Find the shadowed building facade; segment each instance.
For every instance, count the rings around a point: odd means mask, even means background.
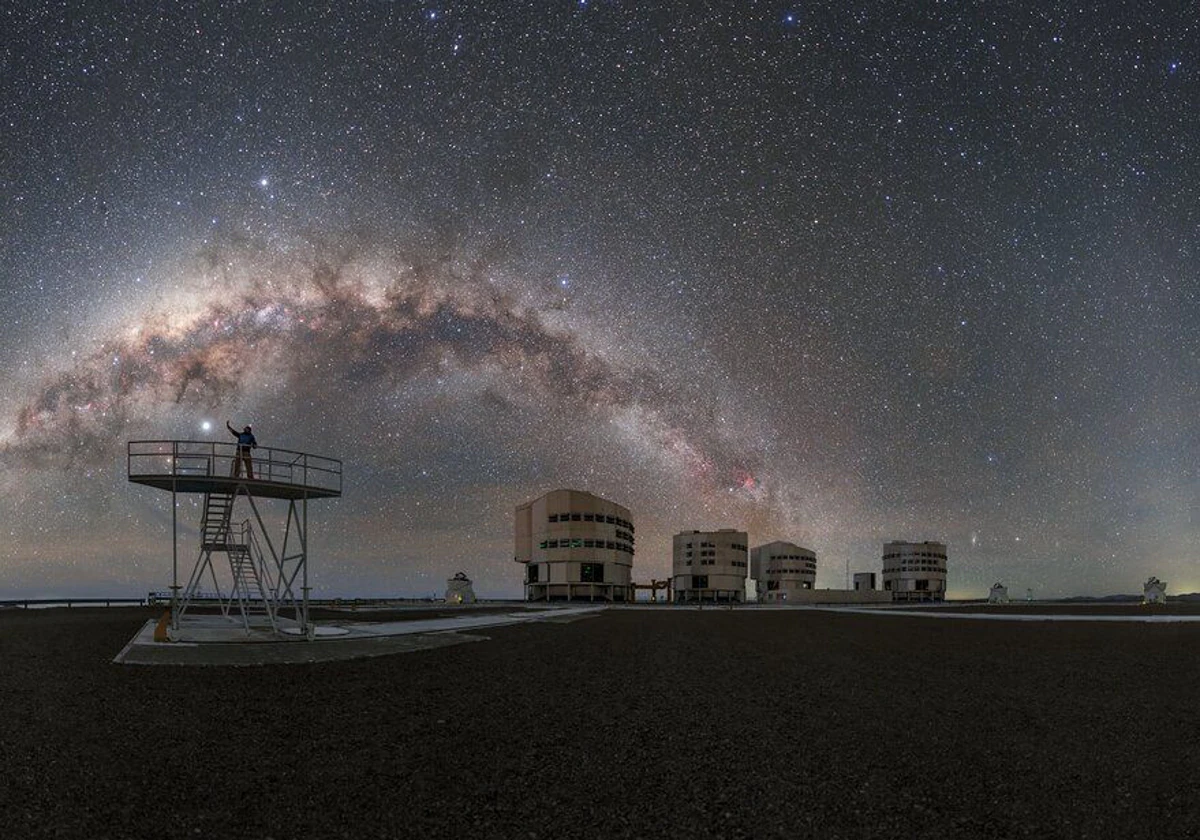
[[[584,491],[558,489],[517,507],[515,513],[515,561],[525,564],[525,600],[583,600],[632,601],[631,572],[634,554],[634,530],[629,509]]]
[[[813,590],[815,583],[817,562],[815,552],[789,542],[776,541],[753,548],[751,552],[751,575],[757,583],[758,600],[765,603],[784,602],[795,597],[802,590]]]
[[[883,567],[882,579],[884,591],[889,592],[893,601],[941,601],[945,599],[947,572],[947,552],[945,544],[938,542],[913,542],[893,541],[884,544],[882,563]]]
[[[873,572],[858,572],[853,575],[853,587],[854,591],[875,591],[877,575]]]
[[[729,529],[722,529],[714,532],[689,531],[675,535],[673,539],[673,581],[675,603],[706,602],[744,603],[748,565],[748,533]]]

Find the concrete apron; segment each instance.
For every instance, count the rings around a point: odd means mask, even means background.
[[[227,618],[219,615],[186,616],[179,629],[169,632],[170,641],[155,641],[156,620],[148,620],[113,661],[123,665],[150,665],[249,666],[271,664],[290,664],[335,661],[392,654],[485,640],[487,636],[469,634],[462,631],[541,621],[559,623],[599,614],[606,607],[589,605],[483,615],[387,622],[324,622],[316,626],[312,641],[304,637],[294,620],[277,618],[278,632],[253,621],[248,632],[239,616]]]

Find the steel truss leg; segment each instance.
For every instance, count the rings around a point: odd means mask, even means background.
[[[298,599],[295,584],[298,577],[307,585],[307,556],[306,499],[299,510],[296,500],[290,500],[284,528],[283,540],[278,551],[272,540],[253,496],[246,494],[271,562],[267,576],[276,611],[281,608],[291,608],[302,633],[308,634],[307,590],[303,591],[303,599]],[[288,554],[288,547],[291,542],[297,544],[298,550]]]
[[[251,589],[256,587],[262,596],[272,629],[278,630],[276,619],[280,608],[291,609],[300,632],[312,639],[309,609],[307,496],[289,501],[281,543],[277,548],[255,498],[246,484],[240,482],[232,493],[223,528],[215,529],[209,521],[207,497],[200,530],[201,549],[185,586],[180,587],[175,579],[172,625],[175,630],[201,590],[205,577],[210,578],[222,615],[228,618],[234,609],[240,610],[243,624],[249,633],[250,628],[248,616],[255,596]],[[243,522],[241,537],[235,536],[232,521],[233,505],[240,494],[246,496],[253,518]],[[212,553],[221,551],[229,554],[231,583],[227,598],[218,579]],[[173,556],[178,553],[178,531],[174,520],[172,524]]]

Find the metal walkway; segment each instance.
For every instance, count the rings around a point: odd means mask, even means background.
[[[178,493],[233,493],[242,485],[253,487],[254,495],[261,498],[312,499],[340,497],[342,489],[342,464],[340,460],[288,450],[257,447],[251,457],[254,479],[235,474],[237,443],[158,440],[129,442],[127,456],[128,481]]]

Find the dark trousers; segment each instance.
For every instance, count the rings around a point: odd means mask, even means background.
[[[251,451],[250,447],[238,447],[233,463],[232,477],[239,477],[244,463],[247,479],[254,479]]]

